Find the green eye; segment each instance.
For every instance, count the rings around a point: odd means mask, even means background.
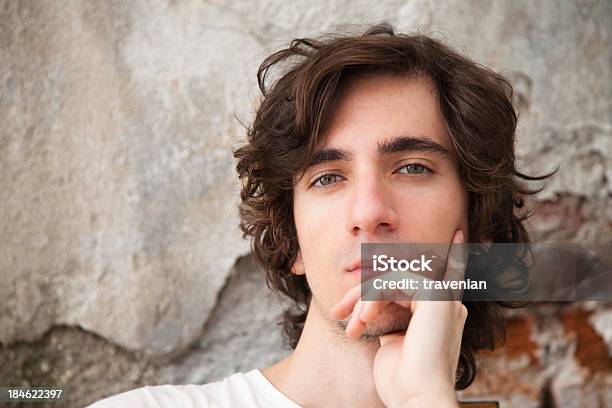
[[[337,175],[331,174],[325,174],[317,179],[312,185],[314,187],[320,188],[329,186],[330,185],[337,181],[338,177]]]
[[[429,169],[424,166],[417,163],[411,163],[401,167],[398,172],[398,173],[405,174],[421,174],[427,171],[429,171]]]

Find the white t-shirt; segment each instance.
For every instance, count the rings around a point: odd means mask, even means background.
[[[219,381],[201,385],[170,385],[146,386],[115,395],[96,402],[88,407],[89,408],[190,408],[232,408],[236,407],[255,408],[301,408],[298,405],[274,387],[257,368],[245,373],[239,372]]]

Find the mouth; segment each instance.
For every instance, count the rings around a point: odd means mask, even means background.
[[[367,267],[363,268],[360,266],[356,266],[358,267],[351,268],[346,271],[348,272],[353,279],[353,280],[357,281],[361,281],[363,282],[374,277],[375,271],[374,273],[371,267]]]

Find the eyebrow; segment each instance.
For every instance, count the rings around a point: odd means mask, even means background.
[[[378,152],[382,154],[386,154],[407,151],[420,151],[432,153],[444,157],[451,157],[451,152],[443,146],[427,136],[398,136],[379,143],[378,144]]]
[[[378,153],[383,154],[388,154],[409,151],[417,151],[433,153],[447,159],[452,156],[450,151],[443,146],[427,136],[398,136],[389,139],[377,144]],[[306,167],[306,170],[323,163],[342,160],[350,161],[354,157],[352,153],[346,150],[338,148],[323,148],[316,151]]]

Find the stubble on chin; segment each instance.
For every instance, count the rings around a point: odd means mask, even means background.
[[[406,331],[410,322],[411,314],[406,308],[396,304],[391,304],[374,320],[366,324],[365,330],[360,337],[355,340],[359,342],[379,344],[379,336],[398,331]],[[350,315],[349,318],[333,321],[341,336],[346,336],[345,331],[350,319]]]

